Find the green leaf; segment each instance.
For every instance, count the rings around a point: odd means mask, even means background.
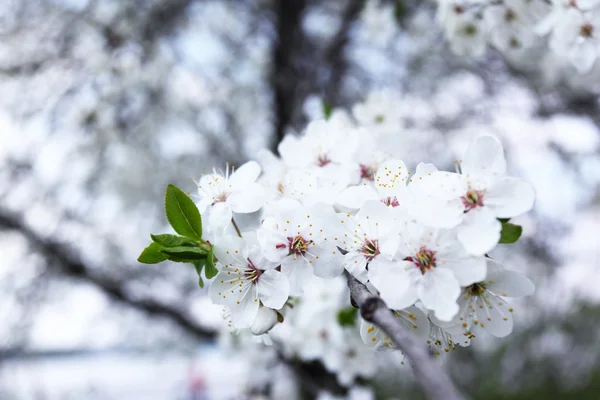
[[[177,259],[189,260],[190,262],[198,260],[203,260],[207,258],[208,251],[206,249],[199,247],[183,246],[175,247],[161,248],[161,252],[169,256],[169,258],[174,257]]]
[[[329,104],[324,101],[323,100],[322,105],[323,113],[325,117],[326,120],[329,119],[332,113],[333,109],[333,107]]]
[[[175,231],[179,234],[195,240],[201,240],[202,234],[202,225],[200,213],[192,200],[182,191],[174,185],[168,185],[166,190],[165,199],[165,208],[167,219]]]
[[[165,234],[155,235],[151,234],[150,236],[154,242],[158,244],[162,247],[174,247],[188,245],[192,245],[195,243],[189,239],[190,238],[169,234]]]
[[[214,246],[211,246],[208,254],[206,259],[205,268],[205,275],[207,279],[210,279],[217,275],[218,271],[215,265],[214,260],[214,255],[213,250]]]
[[[277,315],[277,320],[279,323],[283,323],[284,322],[284,318],[283,314],[282,314],[278,311],[276,311]]]
[[[152,243],[147,247],[146,247],[138,258],[138,262],[148,264],[154,264],[159,263],[168,259],[169,257],[161,252],[161,248],[157,243]]]
[[[509,223],[502,223],[502,227],[501,236],[499,243],[513,243],[517,241],[520,237],[522,233],[522,228],[521,226]]]
[[[354,326],[356,321],[358,309],[353,307],[346,307],[338,312],[337,317],[338,323],[342,326]]]
[[[194,265],[194,266],[198,275],[199,282],[199,286],[202,288],[204,288],[204,283],[202,278],[201,275],[202,270],[204,266],[204,262],[200,261],[199,261],[191,263]]]
[[[504,224],[505,223],[509,222],[510,218],[498,218],[499,221]]]

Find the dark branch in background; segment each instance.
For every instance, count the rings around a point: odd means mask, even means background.
[[[128,306],[154,316],[164,317],[177,325],[190,335],[203,340],[215,338],[215,332],[205,328],[173,306],[161,303],[151,299],[138,299],[129,295],[123,285],[113,278],[101,275],[87,267],[74,253],[67,245],[41,236],[28,227],[21,219],[4,210],[0,210],[0,229],[17,231],[25,237],[33,248],[40,252],[47,261],[50,268],[63,275],[92,285],[114,300]]]
[[[362,9],[365,0],[349,0],[342,12],[340,28],[334,37],[324,46],[319,47],[318,43],[312,43],[302,30],[301,20],[308,3],[304,0],[275,1],[275,8],[277,35],[274,51],[271,79],[274,95],[274,133],[270,148],[274,151],[284,136],[288,126],[294,126],[302,123],[302,106],[307,96],[313,93],[321,93],[329,105],[341,105],[339,96],[341,85],[348,67],[344,51],[348,42],[350,28]]]
[[[304,72],[299,67],[297,63],[303,40],[301,21],[306,4],[306,0],[290,0],[288,1],[274,1],[274,8],[276,19],[276,41],[274,49],[274,54],[271,83],[274,91],[274,106],[275,110],[274,121],[275,130],[271,148],[275,149],[284,137],[286,128],[292,120],[294,110],[299,109],[297,101],[302,101],[297,94],[297,87],[302,81],[301,77]]]
[[[375,324],[390,336],[394,342],[410,361],[416,378],[422,389],[430,399],[451,400],[464,400],[465,398],[454,386],[447,374],[443,371],[435,360],[430,355],[426,345],[412,334],[406,327],[401,324],[380,298],[371,294],[365,286],[346,272],[346,276],[352,299],[358,306],[364,319]]]
[[[324,98],[327,103],[332,106],[341,106],[339,96],[343,79],[346,74],[348,67],[348,62],[345,56],[344,51],[349,40],[349,33],[351,25],[357,18],[364,5],[364,0],[351,0],[342,15],[342,23],[338,32],[332,40],[325,54],[325,65],[330,68],[327,81],[325,85]]]

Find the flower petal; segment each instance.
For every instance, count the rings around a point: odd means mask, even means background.
[[[491,292],[499,296],[510,297],[522,297],[531,295],[535,292],[535,287],[531,280],[525,276],[515,271],[507,270],[494,260],[488,259],[488,274],[486,280],[486,288]]]
[[[213,232],[217,234],[222,233],[226,229],[230,222],[232,218],[232,212],[231,207],[228,203],[220,202],[213,206],[208,209],[208,224],[210,228]]]
[[[260,209],[264,204],[267,199],[265,188],[256,183],[251,183],[244,188],[244,190],[234,192],[228,197],[227,201],[231,206],[233,212],[240,213],[251,213]]]
[[[367,200],[379,200],[379,196],[373,187],[369,184],[362,184],[364,185],[351,186],[343,190],[338,196],[337,203],[341,205],[349,208],[356,209],[360,208]]]
[[[533,206],[535,197],[535,193],[530,183],[521,179],[509,177],[503,177],[494,181],[484,198],[484,206],[490,208],[498,218],[510,218],[524,213],[530,210]]]
[[[343,260],[342,256],[338,249],[334,246],[321,245],[317,245],[309,248],[309,252],[313,257],[306,256],[312,264],[316,276],[324,278],[332,278],[341,275],[344,269]]]
[[[486,277],[486,260],[482,257],[466,257],[464,258],[449,260],[444,264],[439,266],[441,268],[446,268],[452,271],[461,286],[467,286],[477,282],[483,281]]]
[[[282,273],[276,270],[271,269],[266,271],[259,277],[257,285],[258,295],[262,303],[267,307],[278,310],[282,308],[289,296],[290,286],[288,278]]]
[[[457,229],[457,235],[459,240],[462,244],[469,254],[481,256],[492,250],[497,245],[500,238],[500,234],[502,227],[501,223],[497,220],[493,212],[486,207],[479,207],[468,212],[464,216],[464,221]]]
[[[370,281],[377,289],[381,297],[387,304],[389,308],[399,310],[413,305],[417,297],[409,275],[406,268],[410,268],[412,264],[408,262],[392,262],[379,257],[369,264],[368,276]]]
[[[479,137],[469,146],[461,164],[462,173],[466,175],[472,174],[483,175],[504,175],[506,171],[506,162],[502,145],[495,137],[487,135]]]
[[[503,299],[488,292],[484,293],[485,300],[480,296],[475,306],[475,313],[478,319],[477,321],[487,332],[496,337],[504,337],[511,333],[513,329],[513,319],[510,305]]]
[[[261,168],[259,163],[255,161],[249,161],[238,168],[231,174],[228,180],[228,183],[233,190],[238,190],[256,181],[261,172]]]
[[[458,313],[459,309],[456,301],[460,294],[460,285],[454,275],[450,270],[443,268],[436,268],[426,272],[421,279],[417,288],[419,298],[426,307],[434,312],[436,317],[443,321],[449,321]]]

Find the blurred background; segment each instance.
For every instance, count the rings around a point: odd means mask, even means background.
[[[495,252],[508,268],[522,271],[536,283],[536,295],[515,303],[516,332],[501,340],[480,334],[472,346],[452,353],[447,360],[449,372],[466,393],[477,399],[600,399],[600,246],[600,130],[597,76],[573,77],[574,71],[550,75],[538,56],[518,65],[491,50],[483,60],[471,60],[452,55],[435,20],[435,3],[410,0],[389,1],[247,0],[1,0],[0,5],[0,399],[160,399],[247,398],[252,395],[243,389],[252,367],[246,360],[221,352],[215,344],[214,321],[221,316],[208,304],[193,267],[181,264],[140,265],[135,260],[148,241],[149,232],[170,232],[162,211],[163,188],[171,182],[192,193],[200,173],[228,162],[238,165],[255,157],[263,146],[274,150],[284,134],[299,132],[308,119],[319,115],[322,100],[335,107],[350,108],[374,90],[386,89],[399,95],[404,127],[401,133],[408,165],[424,160],[445,169],[474,136],[492,133],[503,141],[512,174],[531,180],[538,194],[534,211],[518,219],[525,233],[517,244]],[[377,398],[413,399],[419,396],[406,368],[379,374]]]

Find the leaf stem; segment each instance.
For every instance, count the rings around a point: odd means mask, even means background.
[[[241,238],[242,238],[242,235],[240,230],[234,218],[232,216],[232,221],[231,219],[234,228],[235,228],[236,231],[238,236]]]

